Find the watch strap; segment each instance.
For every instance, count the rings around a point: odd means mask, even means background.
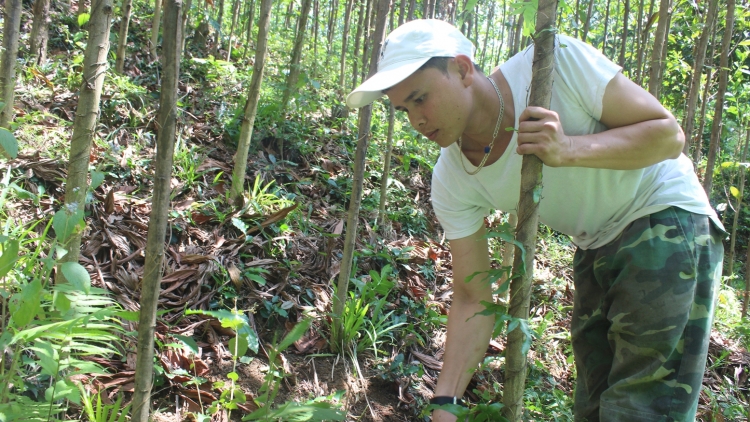
[[[466,408],[465,402],[461,399],[454,396],[435,396],[429,400],[430,404],[436,405],[455,404]]]

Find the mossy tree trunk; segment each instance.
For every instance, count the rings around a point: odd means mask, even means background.
[[[234,205],[240,208],[244,203],[244,183],[246,171],[248,154],[255,120],[265,66],[266,53],[268,41],[268,34],[271,11],[273,0],[261,0],[260,10],[254,67],[243,118],[238,143],[238,147],[233,160],[234,164],[230,197]]]
[[[3,12],[3,46],[2,56],[0,59],[0,89],[3,97],[0,100],[3,104],[0,113],[0,127],[9,128],[9,124],[13,119],[13,109],[15,94],[15,72],[16,68],[20,30],[20,21],[22,10],[22,0],[5,0],[5,6]]]
[[[89,37],[84,55],[83,72],[83,80],[80,90],[78,105],[76,109],[65,187],[65,206],[72,211],[80,211],[84,209],[87,190],[91,147],[100,111],[100,100],[103,83],[107,69],[107,58],[109,50],[109,40],[113,7],[112,0],[94,0],[91,6],[91,15],[88,24]],[[62,258],[62,262],[78,262],[80,251],[81,233],[77,231],[64,239],[58,239],[68,253]],[[57,272],[56,282],[65,282],[62,272]]]
[[[511,281],[510,294],[509,315],[524,322],[528,319],[535,247],[537,238],[539,202],[541,198],[542,184],[542,161],[534,155],[524,155],[522,165],[520,200],[518,206],[516,240],[522,244],[526,254],[516,251],[512,273],[523,275]],[[556,0],[540,0],[537,13],[536,36],[529,101],[528,105],[549,108],[551,100],[554,64]],[[521,421],[523,413],[523,396],[527,367],[526,355],[523,350],[523,344],[527,339],[520,326],[507,334],[504,399],[504,411],[506,418],[513,422]]]
[[[712,125],[710,144],[707,158],[706,171],[703,183],[704,189],[709,197],[712,191],[713,179],[713,172],[719,151],[721,136],[722,116],[723,112],[725,95],[728,82],[728,62],[734,23],[735,0],[727,0],[726,5],[727,10],[725,22],[726,22],[723,36],[719,70],[719,86],[716,94],[714,114]]]
[[[182,0],[167,0],[165,4],[163,45],[162,78],[157,125],[158,130],[155,162],[155,178],[145,256],[145,262],[140,299],[135,387],[132,405],[132,421],[149,422],[150,400],[153,376],[154,340],[157,308],[163,268],[164,251],[170,201],[173,159],[177,122],[177,95],[180,70],[180,61],[182,37],[181,28]]]
[[[349,277],[351,270],[358,226],[359,213],[361,202],[364,174],[365,158],[371,132],[372,104],[359,109],[358,139],[356,148],[353,173],[352,188],[348,212],[343,253],[337,285],[337,290],[333,300],[333,324],[331,346],[338,350],[343,350],[340,341],[340,335],[343,330],[340,317],[342,313],[347,296]],[[377,0],[375,32],[373,39],[372,58],[368,77],[376,73],[378,59],[385,32],[390,0]]]

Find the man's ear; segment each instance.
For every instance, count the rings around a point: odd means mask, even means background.
[[[476,72],[473,63],[469,57],[465,55],[458,55],[454,57],[454,62],[457,67],[457,70],[465,86],[470,86],[473,82],[474,77],[476,76]]]

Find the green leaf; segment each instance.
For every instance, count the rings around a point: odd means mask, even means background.
[[[305,319],[297,324],[285,337],[279,345],[277,350],[280,352],[284,350],[292,344],[301,338],[307,331],[312,323],[312,319]]]
[[[67,399],[72,401],[77,404],[80,404],[80,390],[70,381],[64,380],[60,380],[53,386],[48,388],[45,392],[45,398],[47,402],[56,401],[62,399]]]
[[[231,372],[227,374],[227,378],[233,381],[237,382],[239,378],[239,375],[235,372]]]
[[[259,343],[256,332],[250,328],[247,317],[239,313],[225,310],[212,311],[202,310],[186,310],[185,315],[198,314],[211,316],[218,319],[224,328],[232,328],[240,336],[244,337],[247,343],[247,346],[255,353],[257,353],[259,347]]]
[[[43,289],[40,279],[35,279],[24,286],[21,291],[15,294],[11,297],[9,306],[11,311],[12,325],[17,329],[23,329],[39,314],[41,307],[41,302],[43,294]]]
[[[229,350],[234,358],[238,358],[245,355],[248,349],[248,342],[246,336],[238,335],[230,340],[228,346]]]
[[[63,274],[67,281],[77,288],[76,289],[86,294],[90,294],[91,284],[91,279],[89,274],[83,266],[76,262],[65,262],[60,265]]]
[[[70,211],[67,204],[64,208],[55,213],[52,225],[59,240],[66,241],[79,227],[83,228],[84,224],[84,211],[77,205],[75,205],[75,211]]]
[[[246,233],[248,229],[248,225],[243,221],[239,218],[233,217],[231,220],[233,225],[244,233]]]
[[[81,27],[85,25],[89,20],[90,18],[90,14],[88,13],[83,13],[78,16],[78,23],[79,27]]]
[[[8,130],[4,128],[0,128],[0,146],[7,154],[11,159],[16,159],[18,152],[18,144],[16,139],[12,133]]]
[[[185,336],[177,334],[172,334],[172,336],[180,341],[185,349],[196,355],[199,353],[199,348],[197,344],[193,338],[189,336]]]
[[[0,257],[0,278],[4,277],[13,267],[18,258],[19,248],[19,242],[16,240],[9,240],[2,244],[2,254]]]
[[[35,341],[35,346],[28,348],[34,351],[39,360],[37,362],[42,369],[42,375],[56,376],[59,371],[59,355],[53,347],[51,343],[41,340]]]
[[[730,192],[733,197],[738,198],[740,194],[739,190],[735,187],[733,186],[730,187]]]
[[[740,46],[750,46],[750,39],[746,39],[748,40],[744,40],[739,43]]]
[[[90,188],[92,191],[99,187],[103,182],[105,177],[104,173],[96,170],[92,170],[91,173],[91,183]]]

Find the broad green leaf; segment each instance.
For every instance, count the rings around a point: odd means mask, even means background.
[[[248,229],[248,225],[243,221],[239,218],[233,217],[231,220],[233,225],[244,233],[246,233]]]
[[[74,286],[80,291],[89,294],[91,286],[91,279],[89,274],[83,266],[76,262],[65,262],[60,265],[61,270],[66,280]]]
[[[89,20],[90,18],[90,14],[88,13],[83,13],[78,16],[78,23],[79,27],[81,27],[85,25]]]
[[[78,227],[82,227],[84,224],[84,213],[82,209],[76,205],[76,211],[70,212],[67,208],[67,206],[54,214],[52,226],[59,240],[65,241],[75,232]]]
[[[34,279],[33,281],[25,285],[20,292],[13,295],[10,300],[10,308],[12,321],[12,325],[19,330],[25,327],[38,315],[41,308],[41,302],[43,294],[43,289],[39,279]]]
[[[172,337],[174,337],[180,341],[185,349],[189,350],[192,353],[196,355],[199,353],[199,348],[197,344],[193,338],[189,336],[185,336],[177,334],[172,334]]]
[[[235,372],[231,372],[227,374],[227,378],[235,382],[239,380],[239,375]]]
[[[18,152],[18,144],[16,139],[12,133],[8,130],[4,128],[0,128],[0,146],[7,154],[11,159],[16,159]]]
[[[748,40],[744,40],[739,43],[740,46],[750,46],[750,39],[746,39]]]
[[[13,267],[18,258],[19,248],[19,242],[16,240],[9,240],[2,244],[2,254],[0,257],[0,278],[4,277]]]
[[[280,352],[284,350],[292,344],[301,338],[307,331],[312,323],[312,319],[306,319],[295,325],[295,326],[285,337],[279,345],[277,350]]]
[[[34,351],[39,360],[37,362],[42,369],[42,374],[54,377],[58,374],[60,368],[59,361],[60,358],[58,353],[49,342],[42,340],[35,341],[35,345],[29,348]]]
[[[96,170],[92,170],[91,173],[91,183],[90,188],[92,191],[99,187],[103,182],[105,177],[104,173]]]
[[[249,348],[255,353],[257,353],[259,346],[257,335],[250,327],[247,317],[241,314],[225,310],[212,311],[202,310],[186,310],[185,315],[198,314],[210,316],[218,319],[221,323],[222,327],[234,329],[239,336],[243,336],[245,339]]]
[[[733,197],[738,198],[740,194],[739,190],[734,186],[731,186],[730,188],[730,192]]]
[[[234,358],[238,358],[245,355],[248,349],[248,342],[246,336],[238,335],[229,340],[228,347],[229,350],[232,354]]]
[[[48,402],[63,399],[67,399],[77,404],[80,404],[80,392],[73,382],[66,380],[59,380],[55,385],[48,388],[45,392],[45,398]]]

